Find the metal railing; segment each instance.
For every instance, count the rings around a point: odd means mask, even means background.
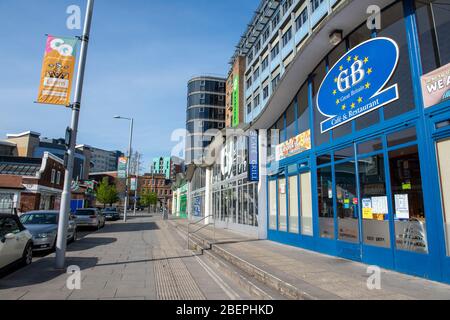
[[[187,245],[188,251],[190,248],[190,236],[197,233],[198,232],[203,229],[207,228],[207,227],[212,225],[213,227],[213,238],[214,244],[216,241],[215,222],[214,215],[209,215],[195,222],[189,222],[188,220],[187,237]],[[206,220],[206,219],[211,218],[213,219],[213,222],[204,225],[194,231],[190,231],[191,226],[195,226]]]
[[[0,213],[5,214],[17,214],[17,207],[15,202],[11,203],[4,204],[6,203],[4,203],[0,204]]]

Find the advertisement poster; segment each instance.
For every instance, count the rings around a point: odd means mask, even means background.
[[[370,198],[364,198],[366,199],[362,199],[362,205],[363,219],[368,219],[372,220],[373,218],[372,202]]]
[[[396,194],[394,195],[395,201],[395,215],[396,219],[408,219],[409,221],[409,209],[408,194]]]
[[[69,38],[55,37],[49,35],[47,38],[45,53],[41,74],[40,85],[38,96],[37,103],[46,104],[50,104],[68,106],[70,102],[71,91],[76,57],[76,45],[78,40],[75,38]]]
[[[450,64],[448,64],[427,74],[422,76],[421,79],[422,89],[425,109],[450,99]]]
[[[131,182],[130,187],[131,191],[136,191],[137,189],[137,179],[135,178],[131,178]]]
[[[118,178],[121,179],[125,179],[127,174],[127,157],[120,157],[118,163]]]
[[[276,161],[279,161],[289,157],[303,152],[311,149],[311,131],[307,130],[299,135],[277,146],[276,151]]]

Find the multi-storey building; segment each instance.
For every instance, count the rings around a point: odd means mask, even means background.
[[[211,129],[216,129],[220,130],[224,128],[225,122],[225,87],[226,79],[209,76],[201,76],[191,79],[188,83],[187,116],[186,126],[187,132],[185,155],[187,164],[202,160],[204,148],[209,145],[213,134],[207,131]]]
[[[93,147],[90,147],[92,156],[91,157],[91,161],[93,165],[91,169],[91,173],[103,172],[116,171],[118,166],[118,159],[124,155],[121,151],[109,151]]]
[[[64,139],[52,139],[41,137],[41,134],[36,132],[29,131],[24,133],[14,134],[8,134],[6,141],[2,142],[3,145],[8,145],[11,154],[11,148],[15,149],[13,153],[20,157],[42,158],[46,152],[48,152],[63,160],[67,149]],[[73,180],[87,180],[90,172],[91,164],[91,151],[89,146],[77,146],[75,154]]]

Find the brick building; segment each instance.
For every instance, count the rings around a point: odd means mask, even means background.
[[[63,161],[59,158],[47,152],[40,158],[16,157],[0,156],[0,212],[27,212],[33,210],[59,210],[64,180],[64,168]]]

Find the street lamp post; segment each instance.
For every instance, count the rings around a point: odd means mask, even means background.
[[[130,121],[130,135],[129,140],[128,157],[127,161],[126,180],[125,195],[124,216],[124,222],[128,221],[127,220],[128,197],[129,184],[130,168],[130,162],[132,155],[132,144],[133,136],[134,120],[133,118],[129,118],[118,116],[113,117],[116,119],[126,120]]]
[[[94,5],[94,0],[88,0],[87,5],[86,16],[84,24],[83,35],[81,38],[81,44],[80,59],[78,69],[76,85],[74,97],[74,102],[72,105],[72,114],[70,132],[70,139],[68,149],[66,155],[64,188],[61,197],[61,202],[59,216],[58,229],[56,245],[56,252],[55,265],[56,269],[65,269],[66,257],[67,233],[70,207],[71,193],[71,184],[73,176],[75,150],[81,104],[84,76],[87,57],[88,46]]]

